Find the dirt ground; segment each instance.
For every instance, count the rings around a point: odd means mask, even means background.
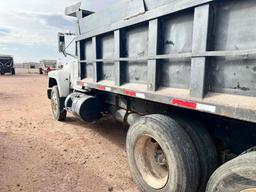
[[[32,74],[18,74],[15,76],[0,76],[0,192],[14,192],[18,191],[33,192],[109,192],[114,191],[139,192],[132,180],[129,171],[126,158],[125,145],[125,139],[127,131],[123,129],[122,124],[117,123],[109,119],[102,120],[94,124],[86,124],[79,121],[69,114],[66,122],[62,123],[54,121],[51,113],[50,103],[46,96],[47,82],[47,76],[43,76]]]

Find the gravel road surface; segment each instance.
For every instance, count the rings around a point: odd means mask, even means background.
[[[0,76],[0,192],[14,192],[18,191],[33,192],[112,192],[110,191],[139,192],[132,180],[129,171],[126,158],[125,147],[125,139],[127,131],[123,129],[122,125],[109,119],[104,119],[94,124],[86,124],[79,121],[69,114],[66,122],[64,123],[54,121],[51,112],[50,103],[46,96],[47,82],[47,76],[31,74],[18,74],[15,76]]]

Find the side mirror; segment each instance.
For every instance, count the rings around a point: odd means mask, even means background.
[[[61,52],[65,53],[65,35],[62,33],[58,33],[58,44],[59,52]]]

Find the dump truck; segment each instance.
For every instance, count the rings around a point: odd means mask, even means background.
[[[65,33],[59,33],[59,51],[72,58],[69,65],[60,70],[49,73],[48,97],[51,101],[52,110],[54,118],[59,121],[64,121],[68,112],[72,113],[84,122],[94,122],[107,115],[111,115],[117,120],[124,123],[128,129],[126,141],[126,149],[128,162],[132,177],[141,190],[145,192],[256,192],[256,29],[256,0],[249,0],[124,0],[114,4],[107,8],[95,13],[82,8],[81,3],[68,7],[65,12],[67,16],[77,17],[77,32],[74,38],[76,45],[76,54],[66,53]]]
[[[13,57],[9,55],[0,55],[0,73],[1,75],[5,75],[5,73],[12,73],[10,74],[15,75],[15,71]]]

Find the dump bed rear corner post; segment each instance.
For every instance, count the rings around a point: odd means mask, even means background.
[[[211,11],[210,6],[210,4],[206,4],[195,8],[194,17],[194,25],[193,36],[192,53],[195,54],[201,53],[207,51],[207,45],[209,33],[210,11]],[[191,80],[190,91],[190,95],[194,97],[203,98],[206,90],[205,89],[205,76],[207,68],[206,63],[207,62],[206,57],[192,57],[191,64]]]
[[[148,52],[149,56],[148,65],[148,82],[147,87],[149,91],[156,91],[157,87],[157,60],[155,59],[150,58],[152,57],[156,57],[158,49],[158,35],[159,21],[158,19],[154,19],[149,21],[149,30],[148,34],[149,38],[148,43]]]

